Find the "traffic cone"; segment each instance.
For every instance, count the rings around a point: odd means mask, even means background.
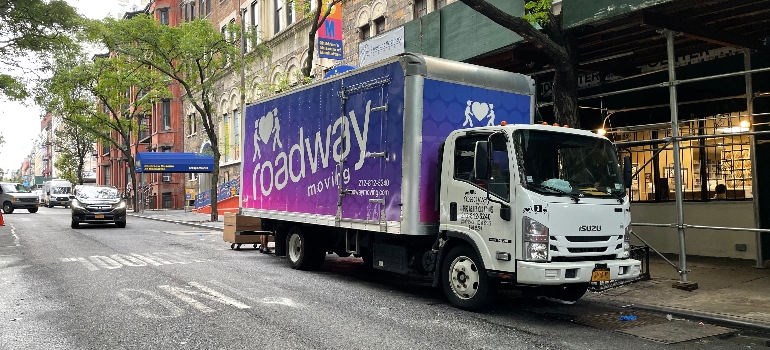
[[[5,226],[4,223],[3,215],[2,214],[2,210],[0,210],[0,226]]]

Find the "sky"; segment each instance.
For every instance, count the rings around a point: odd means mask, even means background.
[[[0,133],[6,142],[0,146],[0,167],[8,174],[13,170],[19,169],[25,157],[32,151],[33,143],[40,133],[40,117],[45,113],[31,101],[24,103],[7,101],[0,97]],[[134,10],[131,6],[135,4],[141,8],[140,0],[67,0],[80,14],[92,19],[100,19],[110,16],[121,15],[125,12]]]

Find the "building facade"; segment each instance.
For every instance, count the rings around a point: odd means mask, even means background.
[[[178,84],[173,83],[169,86],[172,98],[157,101],[148,115],[138,115],[139,131],[132,135],[130,140],[123,140],[113,131],[113,138],[127,144],[135,158],[136,149],[140,152],[184,152],[184,141],[181,94]],[[180,209],[184,207],[184,175],[175,173],[138,174],[137,182],[145,184],[141,190],[146,200],[145,209]],[[103,143],[97,148],[98,152],[96,172],[96,180],[98,184],[114,186],[124,191],[129,190],[131,185],[130,172],[127,161],[119,150],[107,144]],[[143,11],[126,14],[125,19],[140,13],[150,14],[162,25],[178,26],[180,22],[181,8],[179,0],[157,0],[149,3]]]
[[[183,2],[184,20],[192,20],[204,18],[224,33],[229,24],[245,24],[247,30],[256,34],[257,40],[246,44],[245,55],[257,55],[256,45],[264,44],[270,52],[250,66],[245,68],[245,100],[247,105],[274,93],[282,88],[293,86],[299,83],[300,71],[308,53],[308,34],[312,21],[297,11],[304,3],[288,3],[284,0],[237,1],[233,0],[217,1],[205,1],[197,0]],[[226,183],[240,178],[240,164],[244,155],[240,154],[242,133],[241,129],[241,76],[239,71],[231,71],[217,83],[215,104],[218,128],[217,132],[221,154],[220,171],[218,183]],[[204,153],[212,146],[200,122],[200,117],[191,105],[184,106],[185,152]],[[187,174],[186,187],[191,194],[187,205],[193,205],[192,200],[195,194],[210,190],[210,179],[208,174]],[[316,50],[314,63],[313,76],[319,77],[336,63],[332,60],[318,59]]]

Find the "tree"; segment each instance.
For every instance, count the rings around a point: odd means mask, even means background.
[[[93,153],[93,148],[98,138],[82,126],[74,122],[75,118],[67,118],[63,124],[63,128],[56,130],[53,144],[56,149],[60,150],[55,165],[59,172],[60,176],[74,184],[78,184],[82,185],[84,183],[85,159]]]
[[[0,148],[2,148],[2,146],[5,142],[4,138],[3,137],[1,133],[0,135]]]
[[[214,163],[211,179],[211,221],[218,221],[217,202],[217,187],[219,176],[221,153],[218,134],[218,117],[213,103],[218,96],[217,83],[239,69],[241,61],[233,58],[238,57],[240,48],[235,44],[240,42],[240,29],[238,25],[231,24],[225,34],[215,29],[209,21],[199,19],[183,23],[178,28],[159,24],[151,16],[139,15],[130,19],[116,20],[106,18],[99,33],[110,51],[129,57],[136,62],[158,71],[180,85],[185,99],[196,111],[201,120],[208,139],[211,144]],[[265,46],[261,45],[256,48],[256,53],[244,56],[244,64],[249,64],[266,52]]]
[[[311,77],[312,71],[312,66],[314,55],[316,36],[318,29],[322,26],[326,19],[331,13],[335,5],[341,2],[343,0],[307,0],[298,7],[302,10],[301,12],[307,15],[312,15],[313,20],[308,34],[309,41],[308,46],[308,55],[301,70],[303,76],[308,78]],[[315,6],[312,11],[309,6],[310,2],[315,2]]]
[[[163,98],[169,97],[168,79],[155,70],[121,55],[97,55],[91,62],[78,59],[83,54],[73,53],[65,57],[60,58],[52,77],[45,82],[38,93],[38,103],[62,118],[65,123],[77,126],[103,144],[107,144],[120,151],[127,164],[135,200],[134,211],[139,210],[134,155],[139,151],[138,142],[134,143],[133,154],[130,145],[130,140],[142,128],[138,122],[139,117],[148,114],[156,102]]]
[[[525,8],[527,14],[523,17],[516,17],[506,13],[485,0],[458,0],[499,25],[516,33],[547,55],[554,66],[553,93],[554,116],[556,122],[576,128],[580,128],[580,120],[578,114],[577,49],[574,45],[575,41],[572,34],[562,29],[562,14],[554,15],[551,9],[552,0],[539,0],[527,1]],[[542,32],[533,26],[535,22],[543,28]]]
[[[72,41],[68,34],[79,28],[81,24],[80,17],[74,9],[62,0],[0,0],[0,27],[3,33],[0,42],[0,74],[0,94],[10,99],[17,100],[24,100],[28,94],[23,81],[18,77],[8,73],[12,71],[26,71],[30,69],[29,61],[36,58],[40,58],[72,45]]]

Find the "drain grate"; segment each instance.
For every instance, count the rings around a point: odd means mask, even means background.
[[[664,315],[646,312],[635,311],[631,312],[607,312],[596,314],[581,315],[572,320],[573,322],[594,328],[607,331],[614,331],[644,326],[660,324],[670,322]],[[621,321],[619,318],[628,315],[632,315],[636,316],[636,320],[630,321]]]

